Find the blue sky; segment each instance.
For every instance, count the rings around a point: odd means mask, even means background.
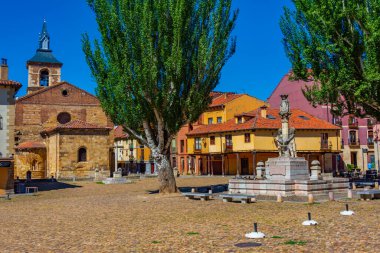
[[[25,95],[27,84],[27,76],[26,61],[33,56],[38,45],[38,36],[41,30],[43,20],[46,19],[51,40],[50,46],[56,58],[64,63],[62,71],[62,79],[93,93],[96,85],[91,75],[81,48],[81,35],[86,32],[93,38],[98,35],[96,22],[93,15],[87,5],[85,0],[15,0],[9,1],[3,0],[0,4],[0,19],[2,23],[2,28],[0,34],[0,57],[8,59],[10,79],[23,83],[23,88],[19,91],[18,96]],[[234,8],[239,8],[240,12],[234,33],[237,37],[237,50],[234,56],[228,62],[223,70],[220,82],[215,90],[222,91],[229,91],[248,94],[265,100],[281,79],[290,69],[290,64],[285,55],[281,40],[282,36],[279,26],[279,20],[283,10],[283,6],[292,6],[291,0],[233,0]]]

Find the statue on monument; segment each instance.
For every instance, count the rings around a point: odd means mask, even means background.
[[[280,106],[280,110],[279,115],[281,116],[282,120],[282,128],[278,130],[277,136],[275,138],[276,143],[279,150],[279,156],[282,157],[297,157],[295,141],[295,128],[290,128],[289,130],[289,118],[291,114],[290,112],[290,108],[288,99],[288,95],[281,95],[281,99],[282,99]]]

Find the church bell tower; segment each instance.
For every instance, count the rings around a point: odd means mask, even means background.
[[[50,47],[50,38],[49,34],[47,30],[47,26],[46,21],[43,22],[42,31],[39,37],[39,46],[35,55],[31,59],[27,61],[28,77],[28,82],[27,93],[29,94],[33,92],[56,84],[61,81],[61,69],[63,64],[55,58]]]

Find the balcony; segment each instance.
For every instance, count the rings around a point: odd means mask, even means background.
[[[360,147],[360,140],[359,139],[357,140],[354,139],[352,140],[349,139],[348,141],[348,145],[351,147]]]
[[[333,124],[337,126],[342,126],[342,119],[338,118],[333,118]]]
[[[374,139],[372,138],[367,138],[367,144],[369,148],[374,148]]]
[[[374,120],[370,119],[367,119],[367,127],[369,128],[373,128],[374,124]]]
[[[233,144],[231,143],[225,143],[224,146],[224,152],[232,152],[233,150]]]
[[[202,149],[201,145],[194,145],[194,153],[201,153],[202,151]]]
[[[358,127],[358,122],[356,118],[351,118],[348,120],[348,124],[349,128],[353,129],[357,129]]]
[[[332,145],[331,142],[330,142],[327,140],[321,140],[321,149],[324,150],[328,150],[332,149]]]

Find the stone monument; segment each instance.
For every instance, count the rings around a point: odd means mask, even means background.
[[[291,115],[290,107],[288,99],[288,95],[281,95],[280,115],[282,124],[281,129],[279,129],[275,140],[279,153],[279,157],[273,158],[269,158],[264,165],[261,161],[257,165],[257,175],[256,180],[238,179],[231,179],[229,182],[229,192],[234,193],[264,195],[281,197],[296,196],[301,196],[306,197],[310,194],[315,194],[326,195],[332,192],[347,192],[349,185],[348,179],[342,178],[327,178],[321,177],[321,169],[319,161],[313,161],[310,174],[308,163],[304,157],[297,157],[296,145],[295,140],[296,133],[295,129],[289,126],[289,119]]]

